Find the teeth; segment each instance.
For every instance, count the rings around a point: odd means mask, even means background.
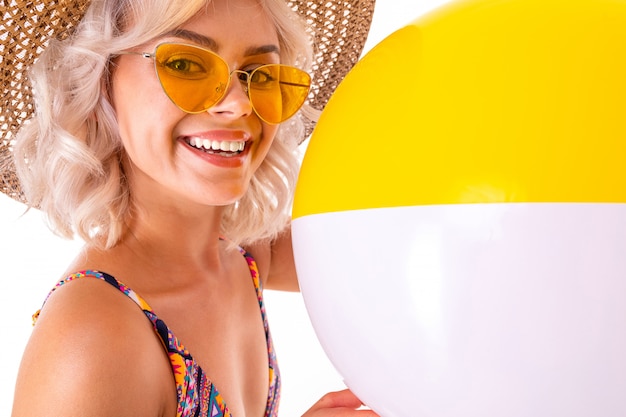
[[[189,138],[190,145],[199,149],[204,149],[213,151],[232,152],[239,152],[244,150],[245,146],[245,141],[221,141],[205,139],[193,137]]]

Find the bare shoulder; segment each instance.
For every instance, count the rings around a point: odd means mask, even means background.
[[[55,290],[43,308],[24,353],[16,385],[13,417],[49,415],[80,416],[148,416],[173,415],[172,409],[177,401],[168,358],[149,321],[134,302],[107,283],[99,279],[85,278],[67,284]]]

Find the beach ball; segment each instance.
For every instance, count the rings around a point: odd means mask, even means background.
[[[322,114],[304,156],[293,208],[293,243],[301,289],[313,327],[327,356],[355,394],[383,417],[622,417],[626,415],[626,0],[468,0],[448,3],[398,29],[368,52],[341,83]]]

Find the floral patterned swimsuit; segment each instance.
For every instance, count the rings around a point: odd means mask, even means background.
[[[143,311],[152,324],[155,332],[162,341],[169,356],[176,386],[178,401],[176,417],[228,417],[232,416],[220,394],[194,359],[163,321],[159,319],[149,306],[140,296],[110,275],[98,271],[88,270],[73,274],[58,282],[50,294],[57,288],[74,280],[87,277],[100,279],[112,285],[133,300]],[[252,256],[244,250],[240,249],[248,264],[257,295],[265,330],[268,350],[269,370],[269,390],[265,417],[276,417],[278,413],[278,406],[280,394],[280,377],[263,301],[258,269]],[[36,321],[39,311],[32,318]]]

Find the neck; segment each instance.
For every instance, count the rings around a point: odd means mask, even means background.
[[[220,221],[223,211],[223,207],[203,207],[202,213],[189,213],[189,208],[185,211],[175,210],[166,210],[134,211],[127,221],[126,230],[121,240],[112,248],[105,250],[99,250],[93,247],[87,247],[75,260],[67,273],[85,269],[95,269],[110,273],[141,294],[152,294],[174,288],[181,288],[197,283],[198,277],[220,278],[228,267],[226,245],[220,238]]]
[[[165,266],[170,265],[176,267],[182,264],[188,267],[195,267],[202,269],[212,266],[219,265],[220,248],[224,246],[219,243],[220,231],[220,223],[224,208],[220,207],[193,207],[177,208],[169,207],[165,208],[137,209],[128,221],[126,234],[119,244],[135,255],[138,259],[153,263],[157,260]]]

